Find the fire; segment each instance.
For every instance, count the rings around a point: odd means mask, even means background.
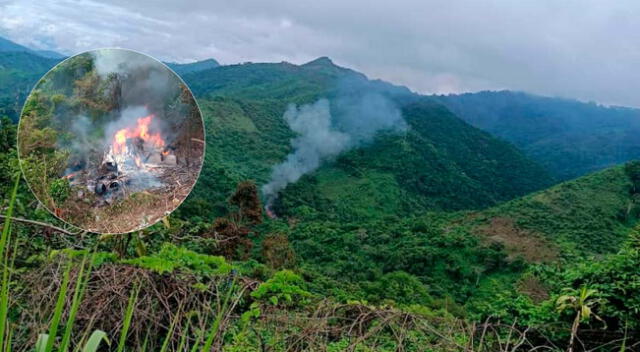
[[[150,145],[156,148],[160,148],[164,147],[165,143],[160,134],[161,133],[151,133],[149,127],[155,115],[152,114],[145,117],[138,118],[136,126],[125,128],[118,130],[114,136],[112,144],[112,153],[116,155],[123,155],[128,153],[127,140],[133,138],[139,138],[143,140],[146,145]],[[141,161],[137,157],[135,161],[140,167]]]
[[[127,141],[127,129],[121,129],[115,134],[114,139],[113,148],[113,152],[117,154],[122,154],[127,152],[126,139]]]

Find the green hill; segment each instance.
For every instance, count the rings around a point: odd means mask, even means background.
[[[335,65],[327,58],[320,58],[304,65],[298,66],[287,63],[230,65],[183,76],[197,97],[207,125],[207,157],[201,179],[185,207],[190,211],[197,205],[220,210],[227,196],[240,180],[253,179],[262,185],[269,180],[273,166],[283,161],[292,150],[290,140],[296,137],[282,117],[289,104],[310,104],[321,98],[327,98],[331,103],[332,119],[342,121],[340,102],[345,99],[357,100],[370,94],[375,94],[387,99],[399,109],[407,126],[403,131],[380,130],[371,138],[322,163],[319,169],[307,174],[284,190],[275,205],[276,211],[283,214],[319,213],[326,217],[338,217],[349,220],[380,216],[384,214],[417,214],[426,210],[455,210],[487,207],[551,185],[551,179],[542,168],[529,160],[510,144],[500,141],[460,120],[443,106],[429,98],[413,94],[407,89],[379,81],[368,81],[364,75]],[[364,114],[350,124],[366,124],[368,116]]]
[[[508,244],[522,242],[529,238],[539,238],[550,242],[564,253],[573,254],[597,254],[610,253],[619,250],[631,228],[636,224],[640,210],[637,193],[633,187],[633,182],[623,166],[617,166],[560,184],[543,191],[534,193],[473,215],[477,233],[494,236]],[[537,252],[541,248],[529,248]]]
[[[434,97],[467,122],[475,126],[513,143],[531,158],[539,162],[560,180],[566,180],[627,161],[640,158],[640,139],[636,137],[640,132],[640,110],[631,108],[598,105],[594,103],[585,103],[575,100],[544,97],[518,92],[505,91],[491,92],[482,92]]]
[[[17,121],[23,103],[30,91],[38,80],[50,69],[60,61],[56,59],[47,58],[27,52],[21,51],[0,51],[0,116],[4,115],[9,116],[12,120]]]
[[[334,221],[319,219],[304,220],[288,228],[290,240],[304,265],[333,279],[352,283],[373,281],[390,272],[403,271],[414,275],[430,288],[430,294],[442,297],[456,291],[454,297],[463,302],[477,293],[485,281],[492,282],[498,278],[501,283],[509,285],[518,281],[528,264],[548,264],[564,266],[577,258],[592,258],[594,262],[621,249],[629,234],[640,218],[639,194],[630,174],[622,165],[573,180],[479,212],[430,213],[404,218],[391,216],[371,221]]]

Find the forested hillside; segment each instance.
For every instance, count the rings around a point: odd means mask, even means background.
[[[542,164],[554,176],[561,180],[569,179],[627,161],[640,158],[640,139],[636,137],[640,134],[640,110],[631,108],[598,105],[594,103],[584,103],[576,100],[542,97],[519,92],[501,91],[462,94],[435,97],[461,118],[473,125],[512,143],[522,150],[526,155]]]
[[[184,78],[198,97],[208,131],[206,163],[200,185],[194,191],[190,204],[210,204],[216,200],[220,205],[239,180],[252,179],[261,185],[269,179],[272,167],[285,159],[291,148],[288,141],[295,136],[281,117],[289,104],[308,104],[325,97],[332,103],[332,118],[339,120],[346,109],[342,101],[357,105],[369,95],[375,94],[387,99],[397,106],[406,125],[402,131],[384,131],[327,161],[315,172],[304,175],[302,179],[285,190],[276,205],[276,211],[291,214],[303,209],[346,219],[365,218],[387,214],[418,214],[426,210],[454,210],[486,207],[551,185],[551,179],[542,168],[529,160],[512,146],[466,124],[441,105],[428,98],[412,94],[405,88],[378,81],[369,81],[361,74],[336,66],[328,58],[322,58],[298,67],[289,63],[232,65],[185,75]],[[361,115],[360,119],[366,122],[367,116]],[[211,194],[220,194],[217,200]]]
[[[31,53],[23,51],[4,51],[0,50],[0,116],[7,116],[15,122],[18,118],[22,105],[32,88],[40,77],[60,61],[59,60],[44,57]]]

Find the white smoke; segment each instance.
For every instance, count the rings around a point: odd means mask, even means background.
[[[345,94],[341,91],[331,104],[328,99],[321,99],[314,103],[298,107],[290,104],[283,117],[291,129],[299,135],[290,141],[293,150],[282,163],[275,165],[272,170],[270,181],[261,188],[268,208],[286,186],[299,180],[302,176],[315,170],[325,161],[333,158],[345,151],[371,141],[380,130],[391,130],[402,131],[406,129],[407,125],[395,103],[380,91],[364,90],[357,89],[357,94]]]
[[[108,49],[100,49],[90,52],[94,59],[94,67],[96,71],[100,76],[104,77],[114,73],[127,73],[140,68],[145,68],[149,66],[153,59],[133,51],[107,48]]]
[[[288,155],[286,161],[273,167],[271,181],[262,187],[262,192],[270,200],[288,184],[295,182],[303,175],[318,168],[323,160],[338,155],[350,144],[350,135],[332,129],[332,121],[330,112],[329,101],[325,99],[320,99],[316,103],[298,108],[294,105],[289,106],[283,117],[293,131],[300,134],[290,142],[295,151]]]

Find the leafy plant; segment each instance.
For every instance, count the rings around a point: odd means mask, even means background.
[[[276,306],[296,307],[303,306],[307,303],[312,295],[303,288],[304,282],[300,276],[289,270],[283,270],[274,274],[274,276],[262,284],[255,290],[250,295],[258,301]]]
[[[568,289],[569,293],[558,297],[556,301],[557,309],[559,312],[570,311],[575,313],[575,317],[571,329],[571,337],[569,343],[569,352],[573,352],[575,338],[577,337],[580,323],[589,321],[591,317],[592,317],[604,323],[604,320],[592,311],[601,302],[597,297],[597,291],[584,286],[578,291]]]

